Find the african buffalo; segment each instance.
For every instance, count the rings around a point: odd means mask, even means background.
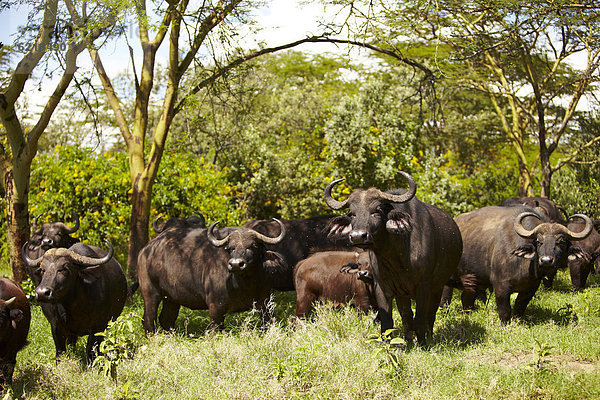
[[[594,221],[596,229],[585,239],[579,242],[577,246],[584,250],[584,256],[576,259],[569,260],[567,265],[558,265],[559,268],[566,268],[568,265],[572,285],[574,290],[582,290],[585,286],[589,274],[594,271],[594,263],[600,263],[600,261],[596,261],[600,252],[600,236],[598,232],[600,221]],[[581,228],[582,221],[566,221],[563,219],[567,214],[563,207],[546,198],[540,197],[524,197],[520,198],[509,198],[502,203],[503,206],[526,205],[536,209],[549,217],[551,222],[559,222],[567,225],[570,230],[576,230]],[[545,276],[542,281],[545,287],[550,288],[555,278],[556,270]]]
[[[48,249],[55,248],[68,248],[80,241],[70,236],[78,230],[80,225],[78,216],[74,227],[69,227],[65,224],[61,222],[44,223],[38,227],[37,222],[39,218],[42,214],[38,214],[34,219],[32,229],[32,234],[25,249],[25,253],[29,259],[37,259],[43,255]],[[41,276],[31,269],[27,271],[33,282],[37,286],[41,280]]]
[[[333,209],[338,210],[348,208],[348,213],[331,220],[330,235],[348,237],[352,245],[373,251],[377,261],[372,266],[377,284],[381,286],[385,299],[377,299],[379,308],[378,317],[381,321],[382,332],[393,327],[391,303],[395,297],[400,312],[406,337],[410,339],[414,330],[420,344],[424,344],[432,334],[436,313],[444,284],[455,271],[461,255],[462,245],[460,231],[451,217],[445,212],[414,197],[416,190],[416,183],[408,173],[400,172],[409,181],[409,189],[383,192],[376,188],[355,190],[345,201],[334,200],[331,195],[331,189],[343,179],[336,180],[327,185],[325,192],[325,201]],[[411,299],[416,300],[416,315],[414,321],[411,306]]]
[[[205,222],[205,218],[200,212],[194,212],[198,215],[190,217],[174,217],[161,224],[159,222],[163,215],[159,215],[153,222],[153,228],[156,233],[161,233],[168,229],[175,228],[195,227],[196,228],[206,228]]]
[[[589,274],[594,272],[594,269],[600,267],[600,220],[593,220],[594,227],[589,236],[577,243],[577,246],[583,250],[583,256],[571,259],[569,259],[568,264],[573,289],[579,291],[585,287]],[[585,222],[573,220],[568,222],[567,226],[569,230],[577,232],[584,230]]]
[[[66,351],[66,345],[74,346],[79,336],[89,335],[87,342],[87,358],[90,363],[95,356],[97,346],[103,338],[94,334],[104,331],[111,319],[115,319],[120,315],[125,302],[127,290],[126,278],[120,265],[113,257],[113,248],[107,241],[109,248],[108,253],[99,248],[81,243],[76,243],[68,249],[62,248],[54,248],[47,251],[37,259],[29,259],[23,250],[23,258],[29,267],[38,269],[42,279],[35,289],[36,299],[42,306],[42,310],[50,324],[57,356]]]
[[[511,197],[506,199],[500,206],[528,206],[547,216],[552,222],[561,221],[566,214],[566,212],[562,206],[558,205],[550,199],[544,197],[531,196],[527,197]]]
[[[141,292],[144,302],[144,327],[147,332],[154,332],[159,303],[163,303],[159,321],[163,329],[173,329],[181,305],[193,309],[208,309],[212,327],[218,330],[222,327],[226,313],[248,310],[256,303],[263,314],[263,320],[268,317],[267,303],[271,289],[266,280],[268,270],[279,267],[282,255],[266,250],[265,245],[279,243],[285,236],[286,232],[284,224],[278,221],[280,231],[277,237],[269,237],[247,228],[228,228],[215,230],[216,222],[207,229],[187,228],[166,230],[148,243],[140,253],[138,260],[138,276]]]
[[[12,383],[12,378],[16,362],[16,353],[26,345],[30,324],[31,317],[29,304],[23,290],[14,282],[5,278],[0,278],[0,387],[4,388]]]
[[[589,235],[593,227],[591,220],[586,215],[578,214],[570,218],[581,218],[585,223],[584,229],[579,232],[571,231],[561,223],[551,222],[546,215],[527,206],[501,207],[491,206],[459,215],[455,219],[460,229],[463,239],[464,247],[458,270],[458,275],[473,274],[477,277],[477,294],[491,288],[495,294],[498,315],[502,323],[507,323],[511,317],[510,294],[518,292],[513,312],[520,317],[537,290],[543,277],[556,270],[557,266],[566,264],[568,259],[574,259],[584,257],[581,248],[571,245],[572,241],[581,240]],[[463,292],[462,298],[463,308],[473,308],[476,294]]]
[[[283,258],[282,267],[269,274],[269,279],[274,290],[282,291],[294,291],[293,267],[300,261],[306,258],[312,253],[329,250],[350,250],[353,246],[344,238],[336,238],[335,240],[328,236],[328,227],[331,220],[337,216],[333,215],[322,215],[303,219],[291,220],[282,219],[281,221],[284,225],[287,233],[284,239],[276,244],[268,244],[267,249],[281,254]],[[264,220],[250,220],[244,226],[269,236],[275,236],[280,228],[276,222]]]
[[[295,316],[299,318],[306,317],[312,310],[313,302],[318,301],[328,301],[333,302],[337,305],[342,305],[351,302],[360,310],[365,313],[371,309],[377,309],[377,302],[375,296],[375,290],[374,279],[370,265],[370,258],[374,256],[369,252],[333,251],[325,251],[316,253],[301,261],[294,267],[294,279],[297,295]],[[340,271],[343,267],[347,273]]]

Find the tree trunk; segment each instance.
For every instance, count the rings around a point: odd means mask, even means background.
[[[542,171],[541,192],[540,196],[543,197],[550,198],[551,180],[553,172],[549,164],[549,163],[544,166],[544,167]]]
[[[144,176],[146,174],[140,173],[133,184],[131,221],[129,235],[129,243],[127,265],[127,274],[130,279],[137,280],[137,258],[140,251],[149,242],[149,219],[152,194],[153,179]]]
[[[519,181],[519,197],[533,196],[534,194],[532,185],[531,180],[531,176],[527,168],[523,162],[520,160],[518,161]]]
[[[28,187],[25,188],[25,193],[19,193],[19,185],[15,181],[12,170],[5,173],[6,202],[8,239],[9,256],[13,280],[20,283],[26,279],[27,275],[24,262],[21,255],[21,250],[26,241],[29,239],[30,230],[28,212]],[[27,180],[26,186],[29,181]]]

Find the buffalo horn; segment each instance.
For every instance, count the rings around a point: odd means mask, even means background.
[[[154,220],[152,225],[155,232],[156,233],[161,233],[163,230],[159,228],[158,223],[159,220],[163,217],[161,213],[155,220]]]
[[[78,230],[80,225],[80,221],[79,216],[76,216],[76,222],[74,226],[72,227],[68,227],[66,224],[62,223],[60,225],[61,228],[64,233],[70,234],[74,233]]]
[[[38,220],[41,216],[45,214],[45,212],[39,214],[34,218],[33,222],[32,231],[34,232],[38,229],[37,224]]]
[[[198,211],[194,211],[194,215],[195,213],[200,219],[200,224],[198,225],[202,225],[205,226],[205,219],[204,215],[200,212]]]
[[[336,180],[335,180],[328,184],[325,189],[324,196],[326,204],[331,208],[335,210],[339,210],[344,208],[348,206],[348,200],[340,201],[333,199],[331,192],[332,189],[336,184],[345,180],[345,178],[341,178]]]
[[[220,247],[224,246],[227,242],[229,237],[229,235],[222,239],[218,239],[215,237],[213,232],[215,227],[221,221],[218,221],[210,225],[207,232],[207,237],[210,242],[216,247]]]
[[[26,249],[28,245],[27,241],[22,247],[21,255],[27,266],[31,267],[35,267],[39,266],[42,260],[43,256],[43,255],[40,257],[34,260],[29,259],[26,254]]]
[[[279,236],[273,238],[264,235],[255,231],[255,237],[259,240],[266,244],[276,244],[282,241],[285,236],[286,232],[286,229],[283,223],[279,220],[275,218],[272,219],[277,222],[279,224],[280,228],[280,232]]]
[[[16,297],[11,297],[11,298],[5,301],[5,305],[8,306],[10,306],[16,299]]]
[[[528,230],[523,227],[522,222],[525,217],[530,216],[534,217],[539,219],[539,215],[535,213],[531,212],[521,212],[516,218],[514,222],[514,229],[518,235],[524,238],[529,239],[533,237],[537,232],[539,224],[532,230]]]
[[[387,201],[397,203],[403,203],[408,201],[412,199],[416,193],[417,184],[414,180],[411,175],[403,171],[400,171],[400,174],[404,176],[407,180],[409,184],[409,188],[405,193],[397,195],[383,192],[379,190],[379,196]]]
[[[104,257],[99,258],[95,258],[82,255],[75,252],[71,250],[64,248],[57,248],[48,250],[45,254],[54,254],[58,256],[63,256],[68,258],[75,263],[85,267],[96,266],[104,264],[108,262],[112,258],[114,251],[113,247],[109,241],[105,241],[109,249],[107,253]]]
[[[574,232],[566,228],[567,233],[572,240],[581,240],[586,238],[591,232],[594,226],[592,220],[587,216],[583,214],[575,214],[569,218],[569,220],[578,217],[584,220],[586,224],[584,228],[581,232]]]

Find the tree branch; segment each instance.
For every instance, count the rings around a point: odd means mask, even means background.
[[[266,48],[249,53],[234,60],[225,66],[220,68],[211,75],[197,84],[177,105],[174,110],[175,114],[181,111],[186,99],[197,93],[202,89],[218,79],[234,68],[246,62],[263,55],[292,48],[307,43],[323,43],[346,44],[366,48],[373,51],[388,55],[401,62],[418,69],[425,73],[425,79],[434,80],[434,74],[430,69],[414,60],[405,57],[395,51],[384,49],[374,45],[366,43],[350,40],[330,38],[323,36],[313,36],[279,46]]]
[[[600,142],[600,136],[598,136],[593,139],[589,141],[585,144],[580,147],[570,155],[558,161],[556,166],[551,168],[553,173],[554,172],[558,170],[568,163],[572,162],[582,151],[590,147],[596,143]]]

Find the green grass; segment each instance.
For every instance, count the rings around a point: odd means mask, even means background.
[[[77,350],[57,360],[48,324],[38,306],[34,306],[29,345],[19,353],[12,395],[32,399],[117,399],[121,398],[162,399],[419,399],[600,399],[600,277],[592,276],[589,286],[582,293],[572,293],[568,288],[568,274],[562,270],[553,290],[540,289],[529,306],[524,318],[503,326],[499,323],[493,298],[473,312],[461,312],[457,295],[449,307],[438,312],[434,333],[434,343],[429,349],[411,348],[368,341],[369,336],[378,334],[379,328],[371,315],[361,315],[351,308],[335,309],[321,304],[311,320],[294,325],[291,321],[295,297],[290,293],[274,295],[276,322],[263,328],[257,312],[238,313],[227,317],[225,330],[220,333],[206,333],[209,321],[207,312],[182,309],[175,332],[161,332],[146,338],[139,321],[135,319],[136,352],[133,358],[118,362],[116,381],[103,375],[99,368],[88,369],[84,361],[85,340],[80,339]],[[142,302],[138,293],[124,313],[144,314]]]

